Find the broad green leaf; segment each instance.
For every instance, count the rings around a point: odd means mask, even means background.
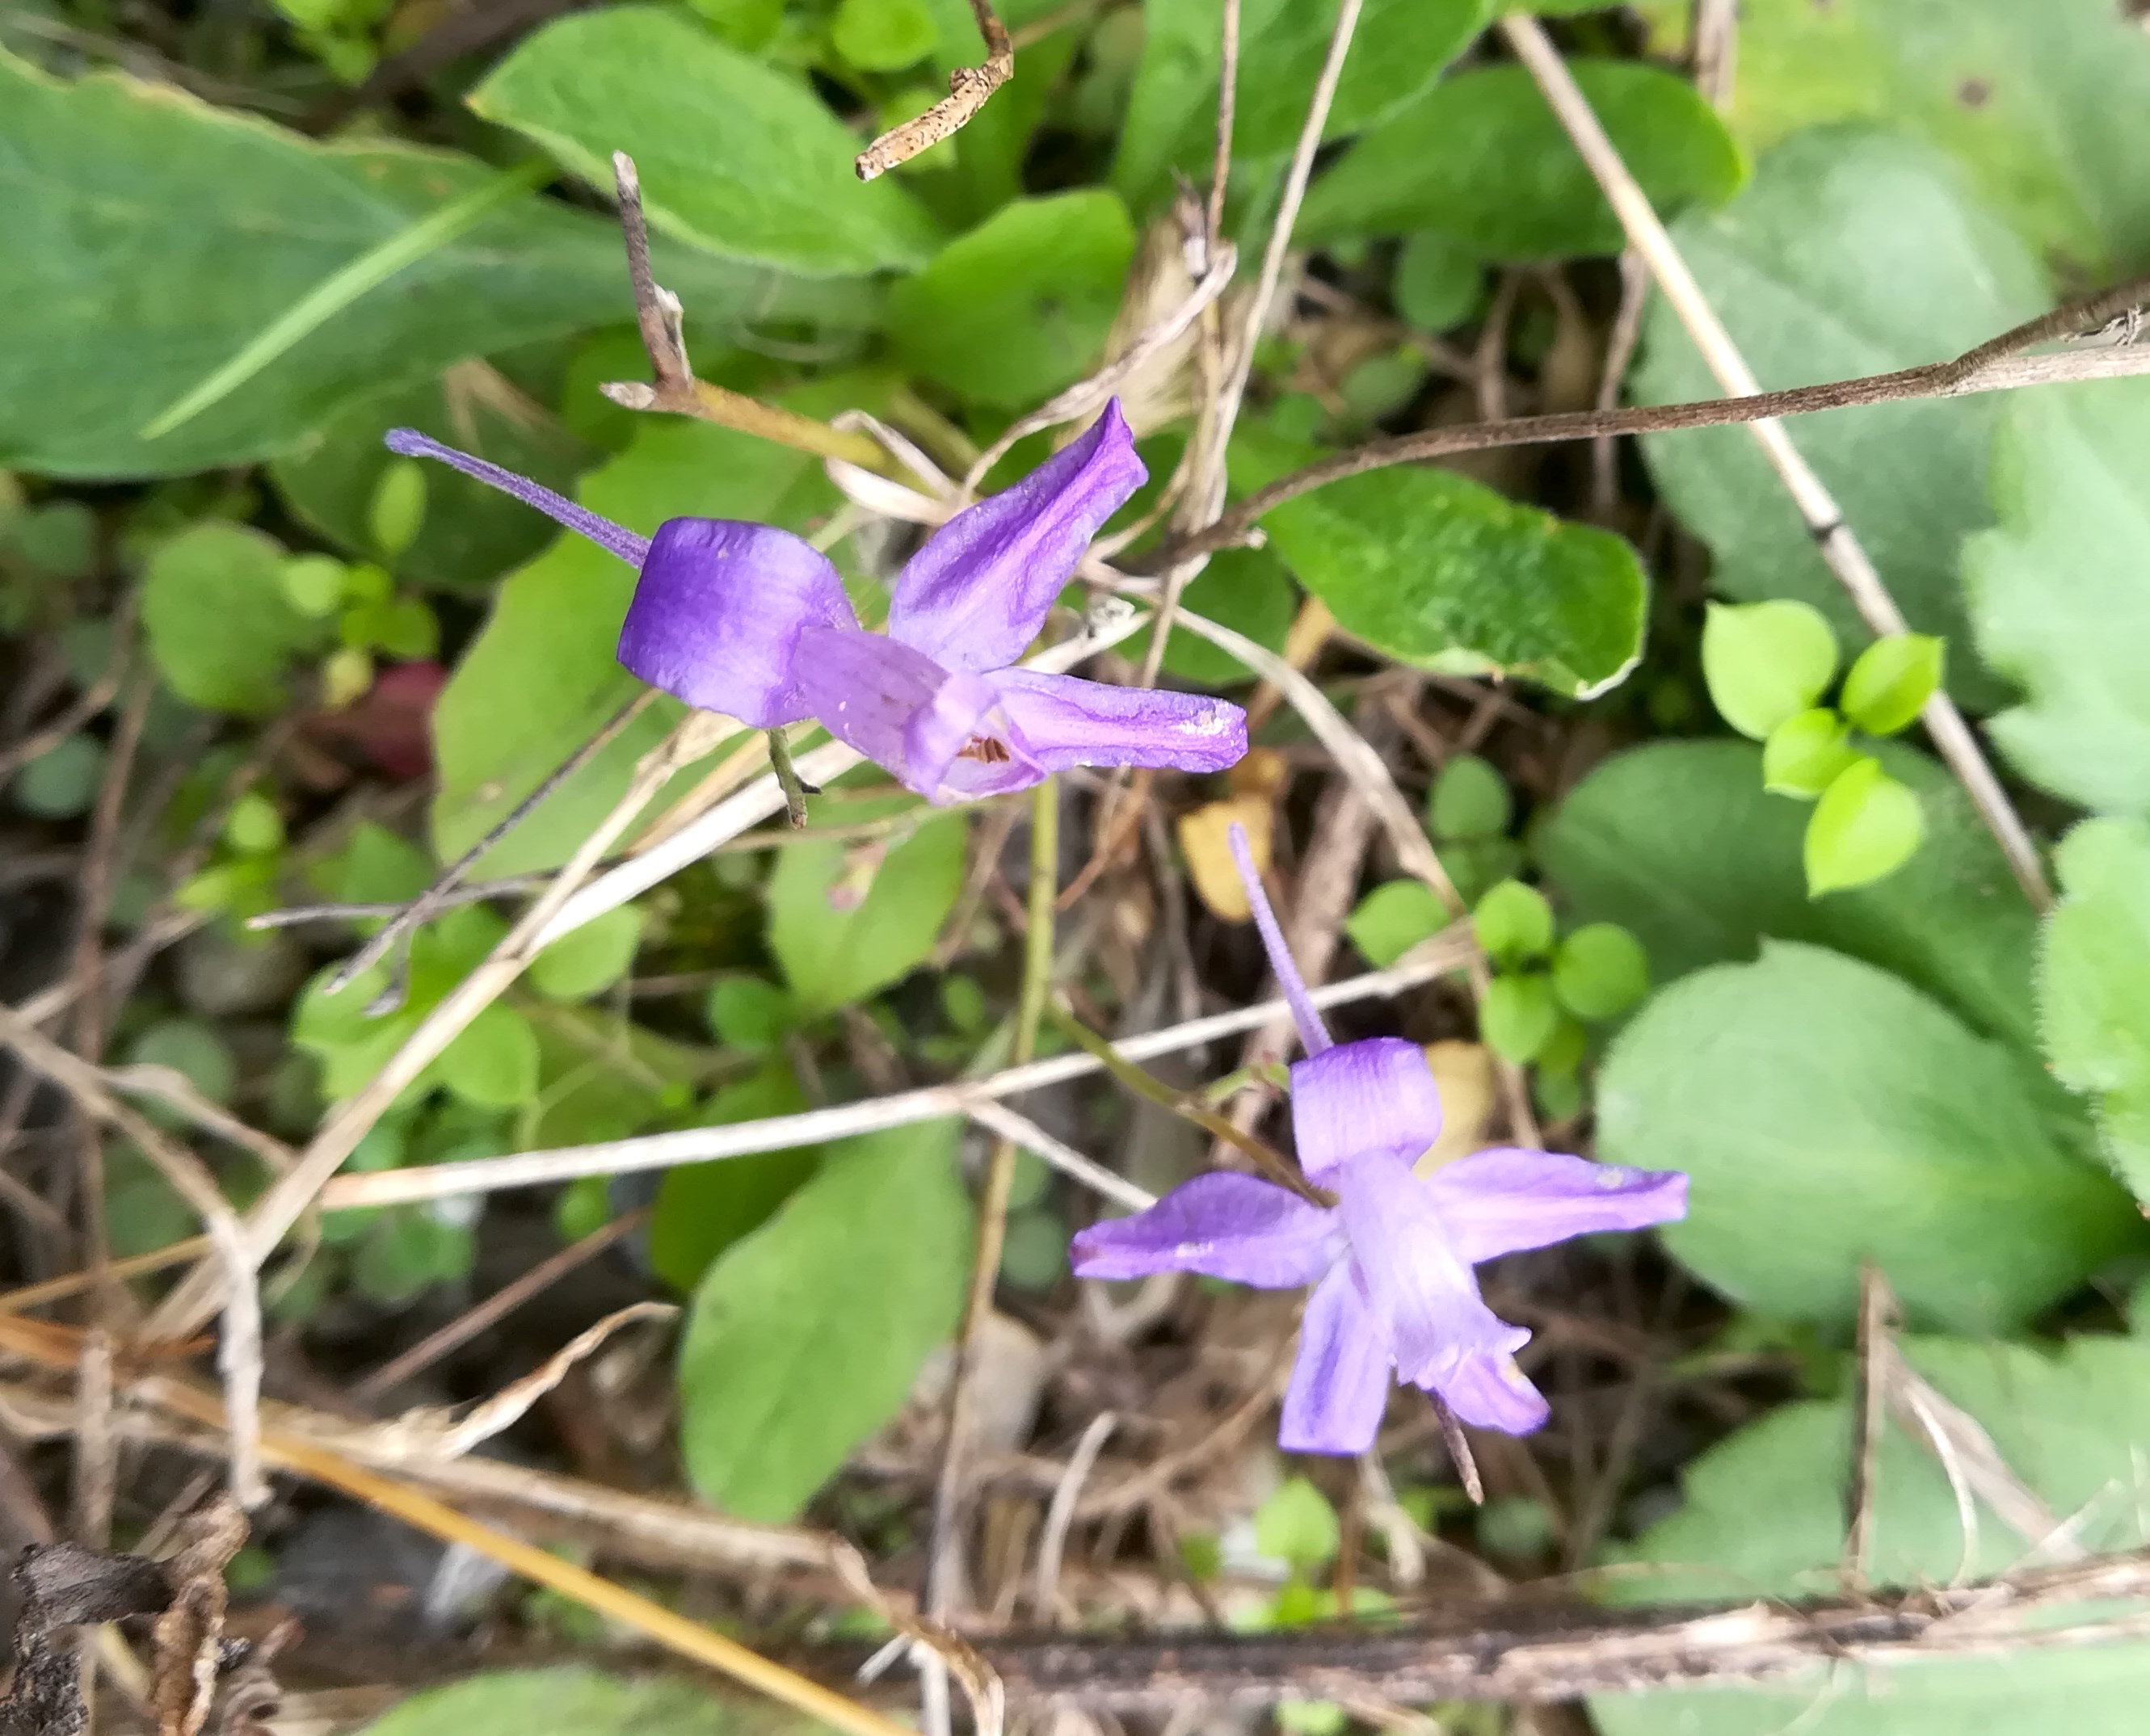
[[[919,274],[896,285],[888,304],[888,332],[897,355],[911,368],[975,402],[1007,408],[1026,407],[1076,381],[1098,359],[1117,311],[1136,242],[1133,225],[1117,194],[1093,189],[1015,201],[941,250]]]
[[[1552,979],[1556,994],[1563,1007],[1580,1018],[1597,1021],[1618,1017],[1642,1001],[1650,991],[1648,957],[1637,937],[1616,924],[1599,922],[1580,926],[1561,941],[1553,961]]]
[[[933,50],[939,41],[939,28],[927,0],[841,0],[829,25],[831,46],[851,65],[865,71],[895,71],[915,63]]]
[[[1527,1064],[1537,1057],[1561,1027],[1561,1013],[1549,979],[1542,973],[1497,976],[1488,986],[1479,1008],[1480,1032],[1485,1043],[1504,1058],[1518,1065]]]
[[[1894,873],[1914,854],[1924,835],[1924,818],[1915,793],[1887,775],[1876,759],[1861,754],[1836,776],[1824,790],[1809,817],[1802,855],[1810,897],[1815,897],[1875,882]]]
[[[1261,1555],[1310,1573],[1334,1559],[1340,1545],[1341,1525],[1334,1506],[1315,1486],[1302,1476],[1287,1478],[1264,1501],[1253,1516],[1254,1544]]]
[[[609,911],[545,948],[531,963],[531,985],[545,996],[562,1001],[584,1001],[618,982],[630,970],[643,934],[643,912],[633,906],[625,906]]]
[[[1974,537],[1964,551],[1964,578],[1981,654],[2022,689],[2023,701],[1992,719],[1995,738],[2022,774],[2047,789],[2097,810],[2150,812],[2150,689],[2142,678],[2150,654],[2150,481],[2142,462],[2150,443],[2150,381],[2131,379],[2014,393],[2002,411],[1990,483],[2001,527]]]
[[[1713,704],[1733,727],[1753,739],[1764,740],[1792,716],[1815,705],[1836,672],[1838,645],[1826,618],[1808,605],[1794,602],[1767,602],[1741,606],[1708,604],[1702,642],[1702,667]]]
[[[766,1222],[818,1167],[823,1156],[820,1146],[805,1146],[677,1167],[665,1171],[659,1188],[649,1233],[649,1259],[654,1270],[678,1290],[691,1291],[719,1255]],[[810,1106],[790,1065],[773,1059],[755,1073],[719,1090],[688,1125],[727,1125],[805,1111]]]
[[[2139,177],[2107,173],[2107,165],[2132,160],[2139,144],[2136,119],[2150,108],[2150,40],[2124,7],[2103,0],[1746,0],[1741,9],[1731,126],[1754,149],[1765,149],[1793,132],[1825,121],[1865,119],[1885,124],[1951,153],[1985,199],[2038,247],[2057,255],[2072,275],[2098,281],[2150,263],[2150,191]]]
[[[530,391],[550,387],[558,371],[532,351],[514,356],[457,363],[435,377],[357,405],[305,435],[270,467],[270,477],[284,500],[300,518],[356,558],[379,558],[367,521],[376,490],[392,462],[381,437],[391,426],[417,426],[566,495],[574,493],[577,477],[598,454],[527,401]],[[400,578],[422,584],[471,588],[489,584],[507,570],[535,556],[558,532],[555,525],[521,502],[444,466],[425,468],[425,512],[416,537],[391,563]]]
[[[1275,552],[1347,630],[1395,659],[1450,674],[1501,674],[1528,679],[1561,694],[1587,698],[1617,684],[1640,656],[1648,583],[1633,549],[1621,537],[1516,503],[1454,472],[1402,465],[1349,477],[1276,506],[1260,521]],[[1231,470],[1234,487],[1250,491],[1319,454],[1266,429],[1245,427],[1234,442]]]
[[[487,1108],[510,1108],[520,1106],[536,1096],[539,1082],[539,1055],[537,1038],[527,1018],[514,1008],[497,1002],[482,1009],[443,1050],[427,1072],[465,1102]]]
[[[618,559],[574,534],[561,534],[547,551],[501,584],[490,620],[464,654],[437,703],[432,724],[440,790],[432,810],[434,840],[444,860],[467,849],[637,694],[640,685],[617,664],[613,652],[636,575]],[[585,477],[578,497],[588,508],[648,535],[669,517],[691,515],[756,520],[798,530],[839,498],[812,457],[745,434],[688,419],[646,419],[627,452]],[[679,709],[663,695],[608,749],[564,784],[483,860],[482,876],[505,875],[560,865],[626,788],[636,759],[662,739]],[[785,396],[784,402],[811,414],[879,403],[878,390],[855,376],[836,376]]]
[[[1431,888],[1417,879],[1402,879],[1377,886],[1358,904],[1345,923],[1345,931],[1359,951],[1376,968],[1386,969],[1416,945],[1446,926],[1451,914]]]
[[[701,1683],[659,1676],[630,1681],[578,1667],[482,1673],[452,1685],[418,1693],[364,1727],[362,1736],[530,1736],[536,1731],[548,1736],[739,1736],[740,1720],[736,1707],[710,1693]],[[801,1723],[802,1733],[819,1728]]]
[[[286,675],[299,655],[322,643],[323,627],[298,613],[285,596],[281,578],[282,548],[259,531],[209,522],[192,527],[162,544],[152,558],[144,582],[142,610],[151,657],[167,684],[183,699],[204,709],[257,716],[270,715],[287,703]]]
[[[1839,704],[1845,716],[1858,728],[1877,737],[1893,734],[1908,727],[1941,683],[1945,655],[1944,642],[1922,634],[1900,633],[1883,637],[1867,647],[1848,673]]]
[[[628,6],[563,18],[528,37],[467,98],[477,114],[535,140],[585,179],[609,192],[613,184],[612,153],[623,150],[636,159],[651,224],[709,252],[811,275],[839,275],[921,265],[934,245],[932,222],[895,177],[861,184],[851,170],[860,144],[805,82],[730,48],[688,18],[654,6]]]
[[[84,813],[93,805],[103,779],[108,755],[103,742],[85,732],[70,734],[23,765],[12,783],[12,799],[24,811],[46,818],[68,818]]]
[[[1817,798],[1860,756],[1850,742],[1848,727],[1842,718],[1829,708],[1814,708],[1790,715],[1770,732],[1764,745],[1762,771],[1764,787],[1771,793],[1809,800]]]
[[[103,73],[64,84],[0,52],[0,208],[8,211],[8,245],[0,250],[0,464],[78,478],[177,474],[255,461],[285,451],[354,402],[437,374],[455,360],[616,321],[628,313],[616,225],[529,194],[362,297],[230,396],[161,439],[144,442],[137,431],[339,269],[495,176],[495,169],[467,158],[399,144],[321,145],[253,119],[212,108],[172,87]],[[758,273],[669,246],[657,271],[703,319],[763,317],[772,291],[780,311],[862,314],[856,288],[830,285],[803,300]]]
[[[845,846],[835,842],[793,845],[780,852],[768,886],[769,942],[801,1008],[810,1013],[825,1012],[864,998],[902,977],[929,956],[961,889],[968,831],[959,814],[927,819],[911,836],[891,848],[875,868],[864,897],[859,899]]]
[[[1299,597],[1289,571],[1265,549],[1235,548],[1217,551],[1182,593],[1183,604],[1189,610],[1230,628],[1269,649],[1281,652],[1298,608]],[[1159,668],[1164,674],[1182,681],[1215,687],[1239,686],[1255,676],[1234,655],[1184,631],[1172,633]],[[1139,666],[1146,655],[1152,633],[1148,628],[1128,640],[1124,655]]]
[[[518,1107],[511,1143],[497,1144],[497,1150],[592,1143],[628,1137],[659,1124],[674,1125],[706,1063],[706,1052],[680,1044],[601,1007],[537,1001],[519,1007],[538,1038],[540,1088],[533,1100]]]
[[[1460,754],[1445,761],[1434,780],[1427,802],[1427,825],[1434,839],[1445,842],[1500,838],[1507,833],[1514,818],[1512,799],[1501,775],[1487,761],[1476,754]]]
[[[1917,791],[1929,826],[1926,842],[1900,873],[1880,883],[1814,901],[1807,898],[1800,861],[1807,805],[1763,791],[1759,752],[1743,742],[1658,742],[1604,761],[1571,792],[1537,836],[1538,860],[1576,919],[1616,921],[1643,941],[1660,982],[1713,963],[1753,960],[1764,939],[1812,941],[1891,971],[1934,996],[1981,1033],[2007,1038],[2027,1055],[2036,1050],[2031,981],[2036,921],[1969,801],[1938,765],[1905,746],[1884,743],[1877,753],[1890,775]]]
[[[844,1142],[770,1220],[718,1259],[696,1290],[679,1356],[682,1449],[689,1476],[703,1497],[743,1519],[789,1522],[853,1450],[896,1413],[928,1353],[955,1327],[967,1283],[972,1212],[955,1168],[956,1123],[941,1120]]]
[[[707,1018],[712,1031],[723,1045],[751,1054],[766,1053],[777,1048],[798,1024],[799,1012],[787,990],[756,976],[739,975],[724,976],[712,987],[707,1002]]]
[[[1512,966],[1542,958],[1552,949],[1555,921],[1547,900],[1537,889],[1510,878],[1494,886],[1480,898],[1472,912],[1473,928],[1481,947],[1497,963]]]
[[[1947,160],[1914,142],[1851,129],[1828,129],[1790,139],[1763,159],[1746,193],[1718,215],[1691,214],[1672,225],[1676,242],[1764,390],[1881,372],[1949,357],[2042,310],[2048,295],[2038,267],[2025,246],[1966,195]],[[1897,402],[1794,419],[1785,428],[1825,483],[1914,628],[1969,644],[1956,565],[1961,537],[1991,522],[1984,486],[1996,402],[1992,398]],[[1848,647],[1863,645],[1870,636],[1747,429],[1732,426],[1648,437],[1644,453],[1668,506],[1715,553],[1714,589],[1737,599],[1798,598],[1823,610]],[[1635,401],[1653,405],[1721,396],[1721,390],[1662,298],[1646,314],[1643,361],[1629,379]],[[1957,698],[1984,707],[1998,699],[1998,687],[1968,656],[1951,672]]]
[[[2006,1331],[2067,1293],[2110,1259],[2143,1244],[2142,1220],[2109,1178],[2065,1154],[2047,1122],[2039,1073],[2030,1060],[1975,1036],[1942,1008],[1892,976],[1822,948],[1773,942],[1756,963],[1708,968],[1659,992],[1616,1040],[1597,1077],[1597,1151],[1610,1162],[1682,1170],[1691,1177],[1688,1216],[1663,1232],[1675,1255],[1728,1297],[1766,1315],[1844,1328],[1855,1316],[1861,1260],[1871,1259],[1890,1279],[1912,1321],[1977,1334]]]
[[[1136,208],[1146,209],[1168,190],[1172,169],[1205,181],[1212,162],[1221,58],[1221,0],[1145,0],[1143,49],[1112,173],[1112,182]],[[1422,92],[1470,42],[1486,20],[1485,0],[1367,0],[1360,18],[1324,133],[1330,139],[1362,130]],[[1240,19],[1240,59],[1235,88],[1234,156],[1257,163],[1286,156],[1296,143],[1338,14],[1337,0],[1244,0]]]
[[[1399,252],[1390,293],[1399,316],[1424,331],[1441,332],[1462,322],[1476,310],[1485,294],[1486,269],[1481,259],[1452,237],[1439,230],[1424,230],[1408,237]]]
[[[1964,1731],[2066,1728],[2074,1736],[2131,1736],[2139,1727],[2150,1648],[2139,1641],[1903,1663],[1887,1670],[1816,1664],[1810,1672],[1763,1687],[1724,1686],[1592,1697],[1591,1716],[1604,1736],[1775,1736],[1796,1727],[1807,1736],[1961,1736]],[[1734,1601],[1835,1594],[1840,1584],[1846,1470],[1855,1451],[1847,1402],[1787,1405],[1717,1445],[1686,1468],[1684,1506],[1616,1552],[1625,1570],[1606,1577],[1606,1592],[1618,1602],[1690,1599]],[[2081,1336],[2055,1354],[2028,1346],[1912,1337],[1900,1345],[1913,1367],[1986,1430],[2003,1460],[2083,1548],[2096,1554],[2138,1548],[2150,1537],[2139,1502],[2140,1443],[2150,1432],[2150,1349],[2124,1338]],[[2022,1537],[1982,1502],[1971,1550],[1949,1472],[1927,1445],[1891,1419],[1882,1430],[1871,1492],[1870,1576],[1878,1586],[1920,1587],[2009,1573],[2043,1537]],[[2110,1619],[2110,1607],[2048,1611],[2055,1622]]]
[[[1295,236],[1308,245],[1364,236],[1437,231],[1486,258],[1528,261],[1619,252],[1623,239],[1616,217],[1526,68],[1514,63],[1471,68],[1451,78],[1360,140],[1310,187]],[[1738,191],[1745,174],[1744,157],[1713,111],[1688,81],[1639,62],[1576,59],[1568,63],[1613,141],[1661,212],[1694,202],[1718,204]]]
[[[2139,1197],[2150,1200],[2150,830],[2137,820],[2094,820],[2077,826],[2063,841],[2054,861],[2064,896],[2047,920],[2041,948],[2038,989],[2041,1035],[2051,1067],[2061,1082],[2090,1098],[2095,1105],[2102,1146],[2114,1168]]]

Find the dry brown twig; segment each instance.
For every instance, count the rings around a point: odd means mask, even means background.
[[[1014,48],[1007,32],[986,0],[970,0],[972,10],[988,52],[983,66],[958,68],[949,75],[950,93],[926,113],[877,137],[855,159],[855,169],[861,181],[871,181],[951,136],[977,114],[987,101],[1014,73]]]

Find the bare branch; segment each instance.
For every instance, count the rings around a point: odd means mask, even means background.
[[[855,169],[861,181],[871,181],[951,136],[978,113],[987,100],[1013,74],[1015,50],[1007,31],[986,0],[971,0],[972,9],[987,49],[987,59],[983,66],[957,68],[950,76],[950,94],[922,114],[877,137],[855,159]]]

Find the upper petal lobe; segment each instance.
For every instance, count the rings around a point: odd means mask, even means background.
[[[749,522],[679,517],[662,524],[651,544],[618,640],[618,659],[637,676],[699,708],[730,715],[755,728],[772,728],[811,714],[795,679],[799,636],[804,629],[855,627],[855,619],[835,567],[812,547],[790,532]]]
[[[1635,1229],[1683,1218],[1686,1213],[1688,1178],[1679,1172],[1651,1172],[1594,1163],[1578,1157],[1517,1148],[1491,1148],[1464,1158],[1438,1169],[1427,1183],[1461,1258],[1472,1264],[1518,1250],[1541,1247],[1587,1233]]]
[[[1441,1109],[1437,1089],[1422,1049],[1401,1038],[1370,1038],[1331,1047],[1295,1063],[1290,1070],[1291,1104],[1298,1155],[1303,1171],[1315,1179],[1348,1158],[1377,1152],[1413,1162],[1431,1145],[1441,1128]]]
[[[1314,1282],[1328,1270],[1341,1249],[1333,1214],[1274,1184],[1234,1172],[1213,1170],[1182,1184],[1147,1209],[1131,1216],[1103,1220],[1078,1234],[1072,1244],[1072,1268],[1079,1277],[1126,1279],[1168,1271],[1189,1271],[1264,1288],[1288,1288]]]
[[[937,530],[906,565],[894,583],[888,633],[953,670],[987,671],[1012,665],[1033,638],[1096,532],[1148,476],[1115,399],[1084,434],[1012,487],[960,512]]]
[[[1204,772],[1224,770],[1244,758],[1247,744],[1244,712],[1222,699],[1171,691],[1125,687],[1013,669],[990,675],[1017,742],[1034,761],[1052,772],[1078,765],[1138,765]]]

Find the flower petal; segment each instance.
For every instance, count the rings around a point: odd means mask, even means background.
[[[411,428],[396,428],[387,431],[383,442],[400,456],[432,457],[515,497],[603,548],[632,566],[640,567],[650,547],[648,540],[518,474],[440,443]]]
[[[1531,1433],[1546,1422],[1550,1409],[1543,1396],[1522,1371],[1512,1355],[1475,1354],[1464,1356],[1449,1372],[1428,1383],[1460,1420],[1471,1425],[1516,1435]]]
[[[951,674],[921,653],[877,634],[855,628],[809,627],[799,633],[795,676],[803,703],[835,735],[891,772],[906,786],[939,804],[1027,787],[1046,774],[1008,742],[996,690],[980,676]]]
[[[1010,669],[987,676],[997,692],[1016,740],[1035,761],[1052,772],[1078,765],[1158,766],[1204,772],[1223,770],[1244,757],[1247,748],[1245,716],[1242,709],[1221,699],[1176,692],[1112,685],[1071,677]]]
[[[1100,1279],[1129,1279],[1169,1271],[1189,1271],[1264,1288],[1289,1288],[1312,1283],[1330,1269],[1344,1249],[1333,1214],[1272,1183],[1235,1172],[1213,1170],[1184,1183],[1143,1212],[1095,1224],[1072,1239],[1072,1265],[1077,1276]]]
[[[1096,532],[1147,477],[1115,399],[1088,431],[1015,485],[960,512],[936,532],[894,582],[889,634],[955,670],[987,671],[1011,665],[1033,638]]]
[[[1636,1229],[1684,1217],[1688,1178],[1679,1172],[1653,1172],[1594,1163],[1578,1157],[1530,1150],[1496,1148],[1479,1152],[1441,1168],[1428,1182],[1461,1258],[1473,1264],[1507,1253],[1544,1246],[1587,1233]]]
[[[1333,1041],[1315,1005],[1279,926],[1244,827],[1235,821],[1229,827],[1228,838],[1235,864],[1269,961],[1291,1012],[1303,1045],[1310,1059],[1333,1047]]]
[[[1369,1038],[1330,1048],[1294,1064],[1290,1070],[1291,1103],[1298,1155],[1302,1169],[1312,1178],[1350,1158],[1379,1153],[1413,1163],[1435,1142],[1443,1121],[1439,1095],[1423,1050],[1402,1038]]]
[[[1301,1325],[1300,1345],[1281,1413],[1279,1446],[1284,1451],[1357,1455],[1373,1446],[1392,1383],[1391,1365],[1385,1339],[1347,1263],[1335,1268],[1310,1296]]]
[[[1530,1334],[1500,1320],[1483,1302],[1470,1266],[1462,1260],[1449,1239],[1431,1189],[1414,1174],[1409,1158],[1381,1153],[1350,1158],[1328,1179],[1339,1195],[1339,1213],[1373,1312],[1390,1335],[1392,1354],[1402,1379],[1423,1385],[1445,1379],[1466,1358],[1474,1355],[1507,1356],[1528,1340]]]
[[[799,637],[805,628],[852,628],[856,621],[835,568],[823,555],[791,532],[750,522],[677,517],[662,524],[650,546],[618,639],[618,659],[635,675],[700,709],[730,715],[756,729],[798,721],[813,713],[795,679]]]

